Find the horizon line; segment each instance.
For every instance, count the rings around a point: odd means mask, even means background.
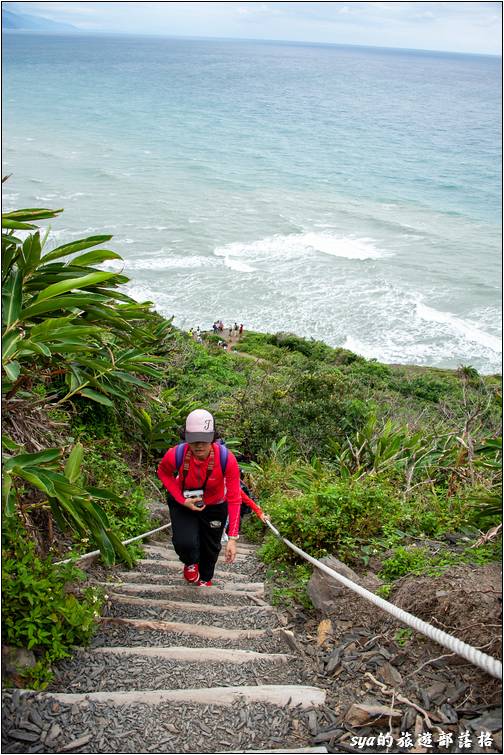
[[[452,55],[487,57],[502,59],[502,51],[498,53],[469,52],[465,51],[427,48],[397,47],[392,46],[339,42],[320,42],[305,40],[284,40],[272,38],[217,36],[184,35],[170,34],[161,34],[157,32],[137,32],[81,29],[80,28],[60,30],[8,29],[2,27],[2,33],[13,34],[47,36],[69,36],[80,35],[142,37],[150,37],[166,39],[176,39],[217,41],[270,42],[280,44],[314,45],[318,46],[347,47],[365,49],[390,50],[398,50],[406,52],[437,53]]]

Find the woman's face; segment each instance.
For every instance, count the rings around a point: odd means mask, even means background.
[[[202,442],[201,441],[197,442],[189,443],[190,448],[196,459],[203,460],[207,458],[210,452],[212,443],[207,442]]]

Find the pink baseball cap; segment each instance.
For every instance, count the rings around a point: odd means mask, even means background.
[[[197,442],[213,442],[215,430],[214,427],[214,419],[211,413],[203,409],[198,409],[191,412],[187,417],[185,427],[185,439],[188,443]]]

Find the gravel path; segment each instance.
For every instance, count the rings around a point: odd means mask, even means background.
[[[112,602],[103,613],[104,616],[135,618],[141,617],[147,619],[181,622],[204,625],[209,625],[237,629],[245,627],[255,629],[274,628],[278,623],[274,612],[263,612],[260,608],[238,607],[226,613],[218,613],[214,614],[203,610],[199,612],[194,609],[186,610],[179,608],[164,608],[156,606],[141,606],[119,602]]]
[[[94,655],[88,652],[79,652],[72,659],[59,664],[56,677],[48,689],[52,691],[65,692],[124,691],[131,689],[145,689],[145,679],[149,678],[149,689],[183,689],[189,686],[193,687],[234,686],[244,686],[260,684],[310,684],[310,680],[305,678],[302,665],[294,658],[288,663],[273,663],[264,659],[242,664],[214,662],[201,665],[190,662],[167,660],[137,656],[124,657],[107,654]],[[86,667],[86,675],[82,674],[82,667]],[[125,665],[127,665],[127,676],[125,677]]]
[[[188,704],[163,703],[155,707],[142,704],[131,706],[115,706],[89,701],[80,704],[68,705],[46,700],[43,705],[35,704],[34,696],[14,699],[9,691],[4,697],[2,737],[4,753],[68,752],[110,753],[210,753],[236,749],[294,748],[306,740],[309,714],[305,711],[284,709],[264,703],[249,704],[240,700],[228,707]]]
[[[265,572],[264,568],[258,565],[256,559],[244,561],[238,566],[219,562],[216,567],[217,574],[221,572],[226,575],[226,579],[232,580],[241,575],[245,575],[252,581],[262,581]],[[172,561],[168,566],[165,561],[156,560],[156,562],[146,564],[138,562],[134,567],[135,571],[144,574],[154,574],[166,576],[170,581],[175,574],[182,575],[182,565]]]
[[[161,585],[146,586],[145,589],[130,591],[122,584],[117,582],[110,582],[109,590],[126,595],[133,595],[137,597],[160,599],[164,598],[168,600],[195,602],[205,604],[227,606],[225,605],[237,606],[235,605],[251,606],[256,605],[248,593],[243,591],[239,594],[234,593],[229,593],[221,589],[203,588],[192,586],[187,586],[176,583],[173,590],[163,590]],[[167,585],[168,588],[173,585]],[[107,587],[103,588],[107,591]]]
[[[114,703],[85,699],[84,694],[95,692],[123,692],[260,686],[271,698],[270,685],[313,685],[314,679],[300,658],[293,656],[276,612],[265,610],[244,591],[228,593],[217,586],[225,581],[236,591],[241,583],[234,575],[241,575],[243,582],[261,582],[264,570],[252,553],[232,565],[218,563],[227,576],[218,576],[216,588],[211,590],[183,584],[180,572],[163,563],[163,556],[155,550],[145,554],[153,563],[136,565],[133,570],[141,573],[138,577],[125,575],[123,579],[146,587],[137,592],[130,592],[120,583],[111,582],[103,589],[111,594],[89,649],[78,649],[72,657],[55,665],[53,681],[44,693],[21,694],[19,690],[6,690],[3,696],[2,753],[80,753],[209,753],[248,749],[283,749],[309,746],[313,738],[313,712],[269,702],[252,702],[240,697],[231,706],[191,702]],[[107,652],[106,648],[170,648],[209,648],[289,654],[288,660],[265,658],[244,659],[241,654],[204,660],[199,653],[191,660],[183,650],[185,660],[143,654],[123,655]],[[259,636],[232,638],[208,638],[190,634],[206,627],[215,634],[233,630],[261,632]],[[139,624],[121,624],[121,618],[145,622],[178,622],[187,626],[181,631],[163,631],[161,627],[143,627]],[[51,698],[51,692],[82,694],[76,703],[67,704]],[[92,571],[94,580],[109,580],[114,573],[100,568]],[[139,598],[160,600],[158,605],[143,603]],[[224,607],[222,611],[205,610],[205,606]],[[100,653],[89,652],[97,647],[105,650]],[[303,688],[301,700],[307,701],[306,692]],[[182,605],[169,605],[175,600]]]
[[[125,626],[113,625],[103,625],[92,639],[91,647],[120,646],[175,646],[198,647],[214,647],[244,649],[268,653],[289,653],[289,647],[280,635],[275,634],[271,631],[263,637],[259,637],[243,640],[228,640],[203,638],[179,633],[150,630],[141,630]]]

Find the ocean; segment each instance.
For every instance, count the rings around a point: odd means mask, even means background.
[[[13,174],[4,185],[4,210],[25,207],[65,208],[61,217],[53,222],[48,248],[79,237],[110,232],[115,236],[108,246],[123,255],[129,293],[136,299],[152,301],[158,311],[182,327],[210,328],[216,318],[262,332],[290,331],[385,362],[451,367],[471,365],[483,373],[501,372],[501,59],[496,57],[375,48],[253,41],[119,36],[3,34],[3,174]]]

